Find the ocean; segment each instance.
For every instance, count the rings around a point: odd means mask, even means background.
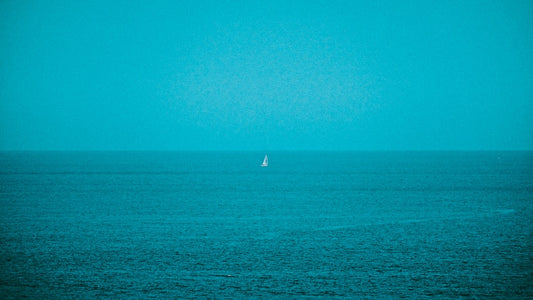
[[[524,299],[533,297],[533,152],[255,152],[0,152],[0,299],[110,298],[175,299],[216,298],[415,298],[503,298]],[[266,153],[269,157],[269,167],[259,167]]]

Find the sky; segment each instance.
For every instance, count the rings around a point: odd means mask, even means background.
[[[415,1],[119,1],[32,1],[2,0],[0,4],[0,150],[533,150],[533,1],[504,1]]]

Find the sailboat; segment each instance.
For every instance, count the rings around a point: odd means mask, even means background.
[[[268,165],[268,158],[266,154],[263,161],[263,164],[262,162],[261,167],[267,167]]]

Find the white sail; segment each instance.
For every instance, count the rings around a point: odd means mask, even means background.
[[[266,154],[262,164],[261,163],[261,167],[267,167],[268,165],[268,158]]]

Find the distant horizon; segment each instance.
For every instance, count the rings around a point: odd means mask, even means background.
[[[139,150],[132,149],[126,150],[121,150],[117,149],[111,150],[102,149],[96,150],[89,150],[79,149],[73,150],[51,149],[29,150],[11,150],[0,150],[0,152],[254,152],[268,154],[268,153],[285,152],[533,152],[533,149],[392,149],[388,150],[384,149],[373,149],[368,150],[362,149],[273,149],[269,150],[239,149],[200,149],[196,150],[192,149],[181,149],[177,150],[165,149]]]

